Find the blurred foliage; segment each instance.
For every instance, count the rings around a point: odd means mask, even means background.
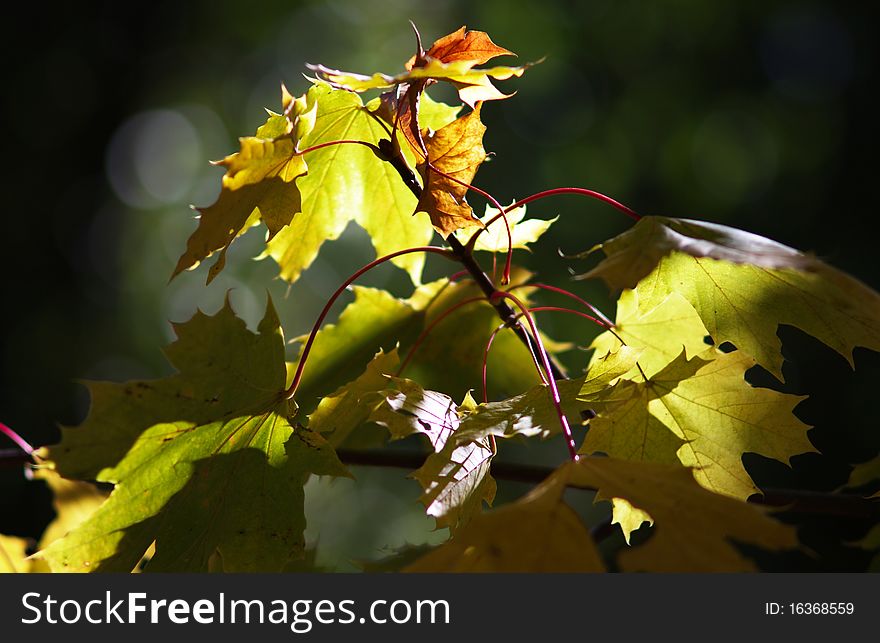
[[[228,289],[237,312],[254,325],[271,291],[289,338],[307,330],[327,295],[346,275],[373,257],[365,234],[353,226],[324,252],[288,295],[271,260],[252,261],[262,242],[254,231],[229,252],[226,271],[205,289],[203,273],[166,282],[194,224],[188,205],[212,203],[223,171],[206,163],[236,149],[235,137],[251,133],[264,119],[263,107],[278,109],[280,81],[301,94],[305,62],[320,62],[343,70],[396,72],[414,47],[407,19],[415,21],[427,42],[464,24],[486,31],[525,61],[548,58],[521,79],[507,82],[519,94],[483,109],[487,148],[497,155],[477,176],[477,183],[503,202],[554,186],[578,185],[602,191],[643,212],[729,223],[817,254],[876,288],[880,283],[874,236],[865,232],[879,201],[871,182],[878,123],[871,98],[878,74],[878,7],[872,3],[600,0],[365,2],[355,0],[238,2],[204,1],[100,6],[25,4],[2,42],[6,76],[3,104],[7,135],[4,232],[0,233],[3,308],[0,342],[0,417],[35,445],[57,440],[56,423],[75,424],[86,414],[87,396],[75,378],[116,380],[165,374],[160,349],[172,337],[168,320],[184,321],[199,307],[214,313]],[[824,456],[796,458],[794,470],[765,470],[767,482],[828,490],[845,482],[850,463],[870,459],[880,448],[871,406],[880,358],[857,350],[857,375],[837,356],[794,332],[785,332],[787,391],[814,395],[797,410]],[[317,519],[309,532],[329,553],[318,561],[377,558],[385,546],[436,539],[415,501],[418,486],[394,472],[356,472],[367,484],[314,482],[310,487],[337,507]],[[560,218],[533,254],[519,257],[542,281],[562,283],[585,267],[560,258],[624,230],[630,223],[609,207],[569,196],[530,205],[531,216]],[[0,532],[36,538],[51,517],[48,491],[39,483],[26,481],[18,468],[0,469]],[[596,333],[573,318],[545,316],[540,319],[549,335],[586,347]],[[363,281],[408,296],[406,276],[387,265]],[[549,443],[534,451],[509,447],[506,458],[557,462],[563,448]],[[570,287],[614,316],[603,284],[578,282]],[[845,552],[823,563],[835,568],[857,567],[862,561]],[[523,485],[500,488],[499,503],[523,493]],[[584,366],[587,354],[573,350],[568,366]],[[834,394],[828,393],[828,377],[813,376],[833,368]],[[426,279],[440,275],[441,264],[430,261]],[[839,526],[856,540],[860,527]]]

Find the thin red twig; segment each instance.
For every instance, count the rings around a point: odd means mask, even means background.
[[[539,199],[559,194],[577,194],[598,199],[614,207],[636,221],[640,220],[641,216],[627,206],[606,195],[590,189],[574,187],[564,187],[544,191],[534,194],[516,202],[510,206],[503,209],[501,213],[489,220],[485,227],[478,230],[473,234],[466,246],[473,247],[478,236],[502,215],[505,215],[512,210]]]
[[[395,375],[399,377],[425,339],[434,329],[438,325],[447,317],[461,308],[466,305],[478,302],[487,302],[485,297],[479,297],[474,297],[463,300],[451,306],[437,316],[422,332],[409,350],[405,358],[399,367]]]
[[[586,319],[598,325],[604,329],[606,326],[602,321],[586,313],[572,309],[562,307],[548,306],[529,307],[529,313],[542,312],[563,312],[576,315]]]
[[[29,455],[33,453],[34,447],[14,431],[10,428],[1,422],[0,423],[0,433],[4,434],[19,446],[23,451]]]
[[[402,250],[380,257],[364,266],[347,278],[328,300],[318,317],[310,333],[302,352],[292,381],[286,392],[288,399],[293,397],[301,381],[308,356],[315,338],[332,306],[341,293],[359,277],[373,268],[396,257],[417,252],[435,253],[454,260],[454,255],[447,249],[434,246],[421,246]]]
[[[491,202],[499,212],[491,221],[493,222],[500,218],[504,220],[506,232],[508,240],[508,248],[504,272],[502,276],[502,285],[509,284],[512,261],[512,236],[510,227],[506,216],[507,212],[497,199],[487,192],[477,187],[462,181],[438,169],[433,165],[428,163],[429,170],[433,171],[462,186],[479,194]],[[469,243],[467,247],[471,249],[474,247]]]
[[[555,380],[552,375],[549,357],[538,332],[537,326],[524,303],[510,292],[497,291],[492,295],[492,299],[503,298],[508,299],[520,309],[524,316],[538,345],[540,356],[543,362],[551,394],[551,398],[557,413],[558,418],[563,431],[570,456],[573,461],[579,460],[575,443],[569,424],[561,406],[561,399]]]
[[[589,302],[575,294],[563,288],[541,283],[528,283],[519,285],[506,289],[510,292],[517,289],[532,287],[549,291],[564,295],[580,303],[591,311],[602,320],[606,328],[610,329],[614,327],[614,323],[601,311]]]

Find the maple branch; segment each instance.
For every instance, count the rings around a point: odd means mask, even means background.
[[[501,320],[511,327],[514,332],[528,348],[529,343],[528,330],[517,325],[517,317],[513,308],[502,299],[491,300],[492,295],[497,292],[497,288],[491,279],[483,270],[474,257],[454,235],[450,234],[445,240],[450,247],[456,259],[461,263],[477,284],[495,309]],[[406,162],[395,149],[390,140],[382,139],[378,144],[383,153],[379,158],[390,163],[399,174],[404,183],[417,198],[421,198],[422,188],[411,169]],[[569,379],[566,371],[556,360],[548,356],[554,380]]]
[[[0,433],[5,435],[19,446],[25,453],[29,455],[34,451],[34,447],[30,445],[27,441],[10,428],[1,422],[0,423]]]
[[[880,502],[857,495],[775,488],[763,489],[763,495],[753,495],[748,503],[776,508],[792,513],[860,518],[880,518]],[[424,452],[377,449],[366,450],[340,448],[335,451],[342,462],[349,465],[370,466],[416,470],[422,466],[428,454]],[[490,473],[496,479],[533,484],[540,484],[556,470],[552,467],[497,461],[492,461]],[[595,489],[579,485],[568,485],[572,488],[591,491]]]
[[[525,304],[514,295],[507,292],[497,291],[490,297],[490,301],[497,299],[509,299],[520,309],[528,324],[539,351],[538,352],[544,363],[544,367],[547,373],[551,398],[566,439],[566,444],[571,460],[577,462],[579,458],[575,442],[569,424],[561,406],[561,398],[555,381],[552,375],[548,354],[544,347],[534,320]]]

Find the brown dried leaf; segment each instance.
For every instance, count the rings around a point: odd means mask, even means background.
[[[430,49],[426,52],[426,56],[439,60],[445,63],[461,61],[465,61],[471,66],[485,63],[498,56],[515,54],[507,49],[497,46],[485,32],[479,31],[468,31],[466,25],[454,32],[442,37],[434,42]],[[406,69],[411,70],[415,63],[415,56],[406,64]]]
[[[444,237],[460,228],[480,225],[466,199],[467,187],[432,170],[429,165],[466,184],[470,184],[479,166],[486,159],[486,153],[481,141],[486,129],[480,119],[480,104],[474,110],[435,132],[423,137],[428,151],[428,162],[418,163],[417,168],[423,179],[424,189],[415,212],[427,212],[434,226]]]

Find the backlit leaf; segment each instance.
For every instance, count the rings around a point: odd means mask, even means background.
[[[805,435],[808,428],[791,413],[802,398],[752,386],[745,381],[744,374],[756,362],[740,351],[726,354],[711,348],[688,361],[683,350],[678,358],[645,382],[625,382],[609,394],[592,422],[580,452],[585,453],[603,452],[611,456],[640,461],[670,463],[675,457],[683,465],[695,468],[694,477],[708,490],[743,499],[758,491],[742,464],[743,453],[756,453],[785,462],[793,455],[815,450]]]
[[[349,439],[354,431],[367,422],[374,408],[382,402],[383,398],[378,392],[387,388],[389,384],[388,376],[395,372],[399,364],[397,349],[393,349],[390,353],[385,353],[381,350],[368,365],[364,373],[352,382],[344,385],[331,394],[322,398],[316,409],[309,417],[309,429],[326,435],[330,444],[335,447],[345,444],[350,447],[356,445],[361,448],[368,446],[380,446],[384,440],[380,440],[376,443],[362,439],[353,441]]]
[[[25,573],[29,571],[29,561],[26,560],[27,556],[27,548],[28,544],[26,539],[18,537],[0,534],[0,573]]]
[[[550,227],[559,217],[548,220],[534,219],[524,220],[526,213],[526,206],[521,206],[507,213],[506,217],[510,227],[512,247],[516,249],[528,249],[528,244],[536,242]],[[504,221],[500,218],[480,234],[474,246],[475,250],[494,252],[506,252],[508,248],[508,239]],[[500,212],[487,204],[485,215],[479,219],[485,226]],[[461,232],[456,235],[462,243],[466,243],[473,231],[466,234]]]
[[[659,464],[631,462],[610,458],[584,458],[578,463],[567,463],[556,473],[570,485],[597,489],[597,499],[624,499],[629,507],[644,511],[653,518],[655,525],[652,534],[646,543],[622,552],[619,564],[628,571],[675,572],[715,572],[756,571],[755,565],[736,549],[734,542],[753,545],[770,550],[789,549],[798,546],[794,529],[771,519],[758,507],[708,491],[696,483],[690,469]]]
[[[435,228],[445,236],[460,228],[479,225],[479,220],[474,217],[472,209],[465,198],[468,190],[462,183],[470,185],[479,166],[487,157],[481,141],[486,129],[480,120],[480,105],[474,110],[424,138],[429,160],[418,163],[417,168],[423,179],[424,188],[415,211],[428,213]],[[434,171],[432,167],[454,178],[453,180]]]
[[[594,349],[593,362],[610,352],[616,352],[621,346],[621,340],[629,346],[640,349],[639,366],[649,378],[674,360],[684,348],[687,356],[691,357],[706,350],[705,338],[708,334],[699,316],[687,300],[677,293],[671,293],[655,307],[648,310],[639,308],[639,286],[634,290],[624,290],[618,300],[614,332],[606,331],[596,337],[590,347]],[[626,376],[631,379],[639,374],[635,366]]]
[[[813,257],[760,236],[712,223],[657,217],[645,217],[628,231],[592,250],[601,248],[607,257],[584,277],[602,277],[613,289],[639,287],[639,306],[643,311],[655,307],[672,292],[677,292],[691,303],[716,344],[728,341],[756,359],[758,363],[782,380],[781,343],[775,332],[779,324],[792,325],[821,340],[852,362],[852,351],[857,345],[880,351],[880,294],[853,278]]]
[[[372,412],[371,419],[387,428],[395,440],[414,434],[424,434],[429,440],[434,450],[422,467],[411,475],[420,482],[424,492],[421,498],[428,514],[436,518],[438,527],[449,527],[453,533],[480,509],[483,501],[492,504],[497,486],[488,473],[494,453],[490,439],[483,437],[473,440],[459,438],[456,434],[462,422],[462,415],[474,406],[470,399],[459,408],[448,396],[436,392],[423,390],[420,386],[408,380],[396,380],[397,391],[389,394],[381,405]]]
[[[179,339],[165,351],[178,372],[162,380],[100,386],[89,416],[81,427],[65,430],[61,444],[42,454],[63,475],[96,479],[116,485],[106,502],[78,527],[38,553],[54,571],[131,571],[155,540],[155,553],[148,566],[148,570],[206,571],[218,551],[225,571],[279,570],[304,554],[303,485],[310,474],[347,475],[330,446],[317,434],[291,423],[292,408],[285,394],[284,344],[276,313],[270,303],[256,335],[250,332],[227,304],[214,317],[198,313],[190,321],[175,327]]]
[[[454,536],[452,540],[434,550],[403,570],[409,572],[427,573],[450,572],[527,572],[550,573],[604,571],[604,567],[589,533],[575,512],[563,500],[566,480],[558,476],[551,476],[523,498],[493,511],[476,516]]]
[[[301,194],[296,180],[307,173],[307,166],[303,156],[299,154],[299,142],[312,128],[317,107],[314,96],[304,96],[289,103],[284,115],[271,114],[267,123],[258,130],[256,136],[240,138],[240,150],[216,163],[226,168],[220,195],[214,204],[205,208],[199,208],[200,216],[199,226],[188,240],[186,250],[179,260],[172,276],[194,266],[219,249],[219,257],[208,272],[208,284],[224,268],[227,249],[239,234],[246,230],[254,213],[267,225],[270,240],[301,210]],[[284,91],[284,102],[292,98]]]
[[[298,182],[302,197],[302,210],[284,230],[269,242],[267,252],[279,264],[282,278],[292,282],[313,262],[324,242],[338,238],[350,221],[354,220],[368,232],[378,255],[385,255],[404,248],[426,245],[434,234],[429,221],[423,217],[413,216],[416,200],[391,164],[381,160],[368,148],[354,143],[330,146],[308,153],[308,160],[313,170]],[[350,92],[336,90],[324,84],[318,84],[309,89],[308,96],[318,107],[314,128],[302,143],[304,148],[344,139],[375,143],[388,136],[384,127],[363,104],[359,96]],[[407,271],[414,283],[420,284],[424,255],[416,253],[397,258],[392,262]],[[426,99],[422,105],[428,121],[433,106],[438,106],[441,123],[450,109]]]
[[[457,30],[436,40],[426,52],[426,56],[446,63],[461,61],[467,62],[472,66],[483,64],[496,57],[507,55],[515,55],[510,51],[496,45],[486,33],[481,31],[467,30],[467,26],[463,26]],[[415,61],[415,56],[406,65],[406,69],[412,69]]]

